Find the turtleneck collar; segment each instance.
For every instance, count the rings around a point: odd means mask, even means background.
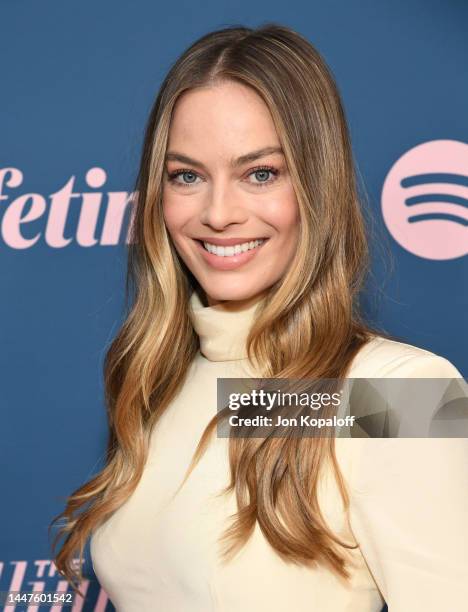
[[[189,300],[189,312],[194,328],[200,339],[200,351],[209,361],[225,361],[247,359],[246,343],[247,337],[255,317],[257,307],[263,299],[263,294],[254,297],[240,307],[235,301],[222,302],[212,306],[204,306],[197,292],[194,290]]]

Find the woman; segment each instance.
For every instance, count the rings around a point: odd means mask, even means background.
[[[96,574],[119,612],[163,611],[171,612],[316,610],[378,612],[387,601],[392,612],[460,610],[467,604],[467,445],[460,439],[216,438],[216,379],[255,376],[272,378],[413,377],[461,377],[457,369],[443,357],[390,338],[368,327],[359,316],[357,298],[365,270],[366,236],[358,198],[346,122],[335,82],[318,53],[301,35],[273,23],[256,29],[233,27],[210,33],[193,44],[175,63],[163,83],[149,119],[137,186],[139,194],[129,253],[130,313],[106,355],[105,376],[110,435],[105,469],[71,495],[64,513],[67,538],[55,561],[59,571],[74,581],[71,560],[91,536],[91,554]]]

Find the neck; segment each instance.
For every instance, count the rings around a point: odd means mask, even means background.
[[[190,300],[190,312],[194,328],[200,339],[200,352],[208,359],[212,361],[224,361],[244,359],[247,357],[246,348],[246,340],[260,304],[266,292],[262,292],[250,298],[241,300],[221,300],[207,306],[207,297],[194,290]]]

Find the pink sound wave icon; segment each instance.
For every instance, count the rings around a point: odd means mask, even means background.
[[[413,254],[424,258],[436,260],[448,260],[468,255],[468,144],[453,140],[435,140],[424,143],[413,148],[400,157],[390,170],[384,182],[382,193],[382,214],[387,227],[394,239],[404,248]]]

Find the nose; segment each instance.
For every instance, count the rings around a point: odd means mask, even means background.
[[[217,183],[213,183],[213,187],[207,194],[200,216],[200,222],[205,225],[217,230],[222,230],[229,225],[243,223],[248,219],[248,211],[243,202],[242,195],[238,193],[234,193],[233,187],[224,182],[218,181]]]

